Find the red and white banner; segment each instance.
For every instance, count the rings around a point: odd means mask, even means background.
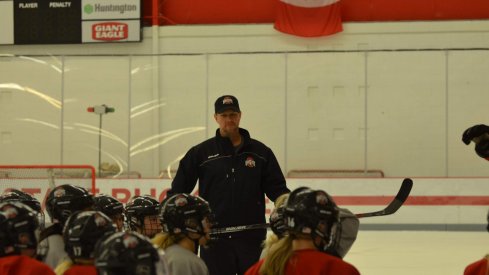
[[[277,12],[274,27],[277,30],[284,33],[305,37],[314,37],[330,35],[343,31],[342,25],[341,10],[339,0],[279,0],[277,7]]]

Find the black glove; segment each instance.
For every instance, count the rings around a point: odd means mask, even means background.
[[[469,128],[464,131],[462,137],[462,141],[467,145],[469,145],[472,139],[480,136],[487,133],[489,134],[489,126],[482,124],[478,124],[480,125],[476,125]]]
[[[489,140],[485,139],[483,140],[482,140],[476,144],[475,149],[476,152],[479,157],[487,159],[488,157],[489,159]]]
[[[273,232],[279,239],[283,237],[286,233],[287,229],[284,217],[283,216],[284,207],[282,204],[282,206],[275,209],[272,212],[269,219],[271,228]]]

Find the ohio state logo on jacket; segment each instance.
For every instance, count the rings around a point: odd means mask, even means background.
[[[245,162],[245,166],[252,168],[256,166],[256,164],[254,160],[250,155],[249,158],[248,156]]]

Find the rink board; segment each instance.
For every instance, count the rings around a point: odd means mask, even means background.
[[[427,230],[484,230],[489,206],[489,178],[413,178],[414,184],[409,198],[397,213],[388,216],[367,218],[361,219],[362,229]],[[375,211],[382,209],[390,202],[398,191],[403,178],[302,178],[287,179],[287,185],[291,190],[301,186],[307,186],[314,189],[322,189],[333,195],[338,205],[347,208],[356,213]],[[164,197],[171,184],[171,180],[165,179],[96,179],[96,192],[110,194],[125,203],[131,196],[149,194],[160,200]],[[2,189],[15,188],[22,189],[33,194],[39,199],[43,201],[48,189],[47,185],[37,180],[25,180],[14,186],[1,186]],[[273,204],[267,200],[267,215],[273,207]]]

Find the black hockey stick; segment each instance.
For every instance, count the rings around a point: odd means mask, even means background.
[[[270,225],[269,223],[266,223],[262,224],[253,224],[249,225],[235,226],[219,228],[213,228],[211,231],[211,235],[218,234],[230,233],[248,230],[257,229],[265,229],[270,227]]]
[[[379,216],[382,216],[394,214],[404,203],[408,197],[412,188],[413,184],[413,180],[409,178],[405,178],[403,181],[401,186],[397,194],[394,199],[387,207],[382,210],[373,212],[354,214],[359,218]]]
[[[382,210],[373,212],[355,214],[357,218],[371,217],[380,216],[390,215],[395,213],[405,202],[409,195],[413,185],[413,181],[409,178],[405,178],[397,194],[394,199],[390,202],[388,206]],[[270,228],[269,222],[264,224],[253,224],[249,225],[235,226],[219,228],[213,228],[210,235],[229,233],[237,232],[246,230],[259,229]]]

